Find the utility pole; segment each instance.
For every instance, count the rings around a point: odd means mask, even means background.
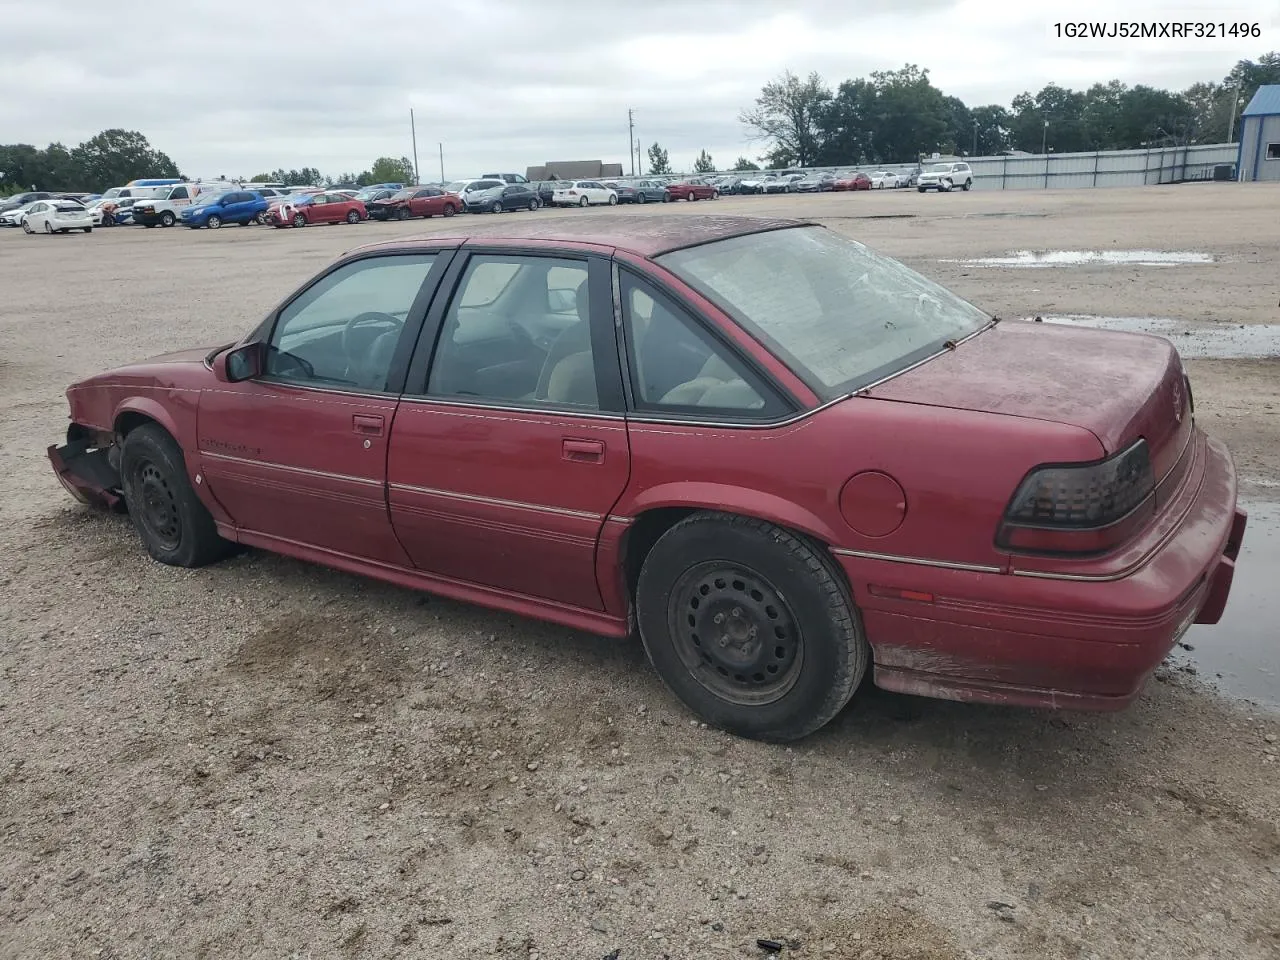
[[[628,110],[629,134],[629,143],[634,142],[634,122],[633,111],[630,107]],[[636,176],[636,168],[634,158],[631,163],[631,176]]]
[[[1049,122],[1046,118],[1043,125],[1042,148],[1042,154],[1047,155],[1047,133]]]
[[[638,137],[635,141],[635,154],[638,171],[640,176],[643,176],[643,165],[640,141]]]
[[[418,155],[416,139],[416,127],[414,117],[414,111],[412,107],[410,110],[411,126],[411,133],[413,148],[414,174],[415,184],[421,184],[418,161]]]
[[[444,172],[443,157],[443,145],[441,141],[439,144],[439,155],[440,169],[441,183],[444,184],[446,183]]]
[[[1240,103],[1241,97],[1240,95],[1241,89],[1238,81],[1237,85],[1231,89],[1232,98],[1231,105],[1229,129],[1227,141],[1229,143],[1233,142],[1234,136],[1234,128],[1237,109]]]
[[[974,130],[973,149],[971,155],[977,157],[978,147],[978,135],[979,123],[975,118],[974,123]]]

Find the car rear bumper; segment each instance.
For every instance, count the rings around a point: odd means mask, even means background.
[[[1236,505],[1236,469],[1225,446],[1200,434],[1197,462],[1170,510],[1181,510],[1179,522],[1162,544],[1134,569],[1103,579],[1065,579],[915,565],[835,551],[853,587],[874,655],[876,684],[886,689],[947,699],[1019,706],[1107,710],[1122,709],[1138,696],[1146,680],[1193,623],[1216,624],[1225,608],[1248,515]],[[915,599],[904,599],[893,591],[909,590]]]

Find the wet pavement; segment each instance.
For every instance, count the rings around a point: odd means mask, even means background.
[[[1214,263],[1213,257],[1206,253],[1187,251],[1118,250],[1108,251],[1079,251],[1063,250],[1041,251],[1022,250],[1011,252],[1008,256],[967,259],[952,259],[939,261],[979,266],[1006,267],[1027,267],[1031,268],[1063,266],[1104,265],[1168,266]]]
[[[1280,708],[1280,502],[1253,502],[1244,504],[1250,515],[1227,606],[1222,619],[1217,625],[1194,625],[1183,638],[1183,646],[1175,650],[1174,662],[1193,664],[1202,679],[1217,686],[1226,695]]]
[[[1173,341],[1183,359],[1250,359],[1280,357],[1280,324],[1201,323],[1153,317],[1104,317],[1088,315],[1046,315],[1040,317],[1043,322],[1158,335]]]

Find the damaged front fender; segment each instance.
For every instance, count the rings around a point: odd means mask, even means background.
[[[112,445],[98,446],[96,437],[92,432],[74,425],[68,432],[67,443],[61,446],[51,445],[47,452],[58,479],[71,495],[84,504],[121,512],[125,510],[120,484],[119,474],[109,454]]]

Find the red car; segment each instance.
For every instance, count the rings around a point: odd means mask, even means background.
[[[840,712],[867,671],[887,690],[1009,705],[1109,709],[1126,706],[1190,624],[1219,621],[1246,525],[1229,451],[1199,430],[1178,351],[1164,338],[997,319],[870,248],[806,221],[680,216],[511,221],[424,239],[366,245],[328,266],[237,342],[148,360],[72,384],[67,442],[48,451],[58,478],[81,501],[127,509],[147,551],[161,563],[200,567],[244,544],[617,638],[637,628],[652,662],[671,689],[705,721],[746,736],[785,741],[814,731]]]
[[[452,217],[461,209],[462,203],[460,198],[437,187],[412,187],[399,191],[386,199],[372,201],[366,205],[371,218],[384,220],[393,219],[405,220],[416,217],[428,218],[437,215]]]
[[[267,212],[267,222],[276,227],[304,227],[311,224],[347,222],[353,224],[369,218],[364,203],[341,193],[331,192],[322,192],[308,195],[288,197],[270,207]]]
[[[869,175],[861,172],[843,175],[833,182],[832,190],[839,191],[871,190],[872,184]]]
[[[682,200],[692,201],[704,199],[717,199],[719,195],[718,189],[701,178],[689,178],[683,181],[667,184],[665,189],[670,200]]]

